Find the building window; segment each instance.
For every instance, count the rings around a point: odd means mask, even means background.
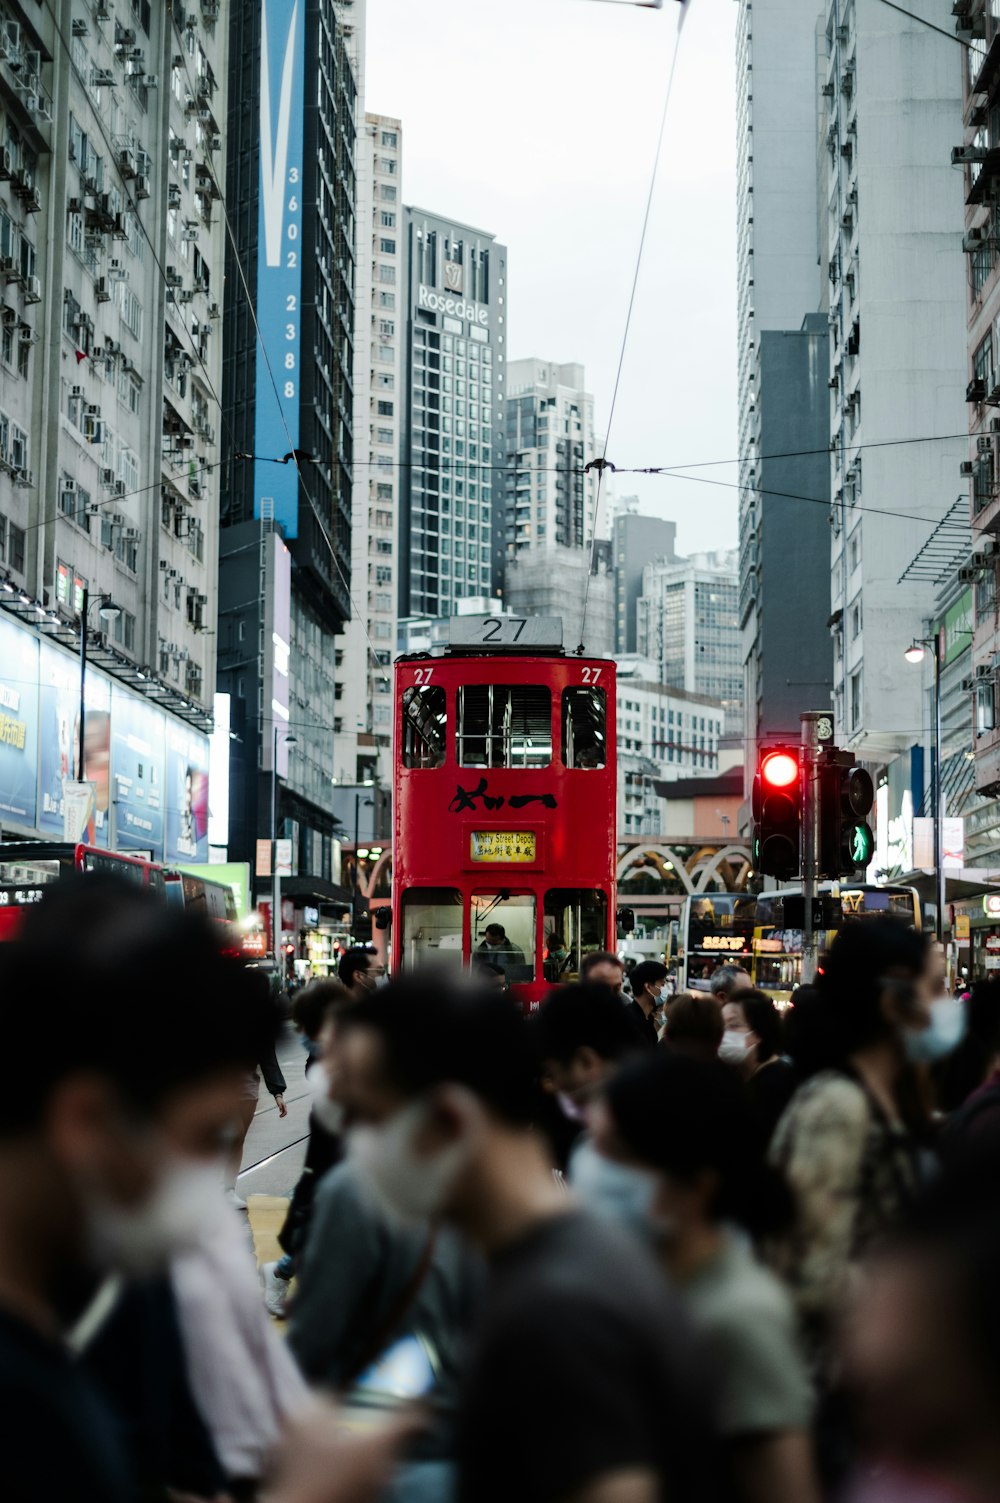
[[[852,730],[860,727],[862,716],[862,672],[860,670],[850,676],[850,722]]]
[[[396,243],[395,239],[382,237],[380,240],[380,252],[384,254],[396,254]]]
[[[10,568],[15,572],[23,573],[25,564],[25,530],[11,522],[9,526],[8,541],[8,556]]]
[[[395,185],[382,184],[380,188],[380,197],[383,202],[397,202],[398,191]]]
[[[398,133],[394,131],[384,130],[381,133],[381,143],[383,147],[394,148],[398,147]]]
[[[379,296],[379,306],[388,309],[395,309],[396,304],[394,292],[380,291]],[[393,358],[393,354],[390,348],[388,355],[389,360]]]
[[[389,400],[379,400],[377,404],[377,412],[378,416],[391,417],[394,413],[394,403]]]
[[[380,214],[380,223],[383,228],[395,228],[397,222],[396,213],[393,211],[383,210]]]

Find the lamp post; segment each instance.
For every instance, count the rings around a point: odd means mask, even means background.
[[[299,739],[293,734],[282,733],[279,726],[275,723],[273,730],[271,781],[271,851],[272,881],[272,946],[276,972],[280,981],[282,977],[281,935],[281,883],[278,865],[277,847],[278,839],[277,808],[277,756],[279,740],[283,740],[286,747],[296,745]]]
[[[108,621],[116,619],[121,613],[120,608],[114,604],[109,594],[102,594],[91,600],[89,590],[85,585],[82,589],[79,617],[80,627],[80,687],[78,741],[78,781],[85,782],[85,682],[87,659],[89,610],[94,606],[98,606],[101,619]]]
[[[352,929],[356,934],[358,922],[357,897],[360,873],[358,859],[360,816],[360,810],[361,806],[374,808],[374,799],[370,797],[362,798],[361,794],[356,791],[355,796],[354,859],[354,880],[352,894]]]
[[[944,927],[945,881],[943,859],[942,782],[941,754],[942,736],[942,702],[941,683],[942,667],[941,634],[937,632],[932,638],[915,639],[904,654],[907,662],[917,664],[923,661],[927,648],[934,652],[934,715],[932,787],[934,834],[934,857],[936,880],[937,904],[936,938],[939,943],[943,942]]]

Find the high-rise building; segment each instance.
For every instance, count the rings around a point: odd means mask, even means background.
[[[741,725],[743,683],[737,610],[739,590],[736,549],[698,554],[677,561],[658,560],[645,565],[642,593],[637,604],[638,655],[652,660],[657,666],[659,683],[723,703],[727,729]]]
[[[401,317],[406,321],[405,387],[399,521],[398,599],[400,616],[452,614],[459,598],[500,591],[505,553],[504,518],[507,253],[494,236],[417,208],[406,208],[407,285],[404,297],[390,286],[380,287],[373,315],[396,328]]]
[[[745,716],[745,764],[748,782],[755,765],[759,737],[790,729],[797,738],[800,710],[830,703],[832,656],[828,623],[830,611],[828,505],[829,487],[828,432],[829,406],[826,316],[818,313],[825,284],[819,252],[816,50],[822,0],[741,0],[737,29],[738,318],[740,497],[740,608]],[[792,500],[778,491],[816,498],[814,504]]]
[[[922,719],[920,675],[905,672],[903,654],[936,611],[934,582],[905,571],[954,502],[960,462],[967,454],[967,442],[946,437],[966,430],[966,269],[961,252],[964,177],[951,164],[951,151],[962,139],[962,87],[957,58],[925,21],[875,0],[827,0],[821,79],[829,110],[825,138],[830,183],[825,219],[830,285],[830,346],[832,497],[832,601],[835,720],[850,746],[871,761],[907,750]]]
[[[808,314],[800,331],[761,331],[757,359],[754,481],[741,495],[740,600],[745,703],[745,769],[752,778],[760,739],[780,735],[799,737],[801,710],[829,707],[832,690],[832,646],[830,637],[829,532],[829,459],[828,322],[825,314]]]
[[[340,704],[341,732],[334,745],[335,770],[341,784],[377,779],[387,786],[391,780],[391,664],[397,629],[398,514],[401,483],[404,328],[397,308],[379,307],[380,294],[388,292],[399,301],[405,296],[402,194],[402,125],[398,119],[368,113],[358,143],[358,249],[354,363],[355,457],[351,537],[351,570],[354,611],[345,626],[338,680],[343,685]]]
[[[615,587],[615,645],[618,654],[635,654],[637,637],[636,606],[642,591],[643,570],[650,560],[663,559],[669,562],[675,561],[676,523],[638,513],[639,497],[624,498],[616,511],[612,531],[612,551]]]
[[[276,797],[276,835],[292,841],[291,894],[314,898],[335,895],[332,747],[341,728],[335,678],[340,635],[350,614],[357,101],[365,5],[331,0],[233,0],[231,8],[227,201],[236,241],[227,261],[223,400],[234,449],[255,457],[227,471],[222,510],[218,686],[232,696],[232,731],[239,739],[239,756],[233,758],[230,854],[253,860],[256,840],[272,836],[272,791]]]
[[[559,616],[563,623],[563,640],[568,651],[574,651],[582,643],[589,654],[610,657],[614,652],[614,582],[611,570],[610,545],[603,540],[593,550],[558,546],[528,548],[509,558],[505,574],[504,605],[514,614]]]
[[[972,662],[976,735],[974,743],[976,789],[994,798],[1000,795],[1000,630],[997,584],[998,530],[1000,526],[1000,457],[997,452],[1000,402],[1000,176],[1000,137],[996,114],[1000,101],[1000,18],[995,7],[975,0],[962,7],[956,25],[972,37],[964,61],[964,132],[953,141],[953,160],[963,161],[966,202],[964,247],[968,255],[967,308],[967,375],[971,437],[962,471],[969,494],[973,555],[966,563],[974,580]],[[981,836],[996,829],[996,819],[981,821],[977,865],[993,865],[986,857],[996,842],[983,843]]]
[[[178,755],[190,799],[207,787],[207,742],[214,691],[220,423],[218,404],[224,225],[216,205],[223,174],[227,38],[216,7],[204,6],[189,14],[141,1],[54,7],[0,3],[0,474],[1,672],[20,669],[3,692],[0,816],[6,829],[62,836],[62,777],[73,774],[77,709],[80,618],[86,602],[91,630],[86,701],[87,778],[96,784],[98,841],[177,860],[208,847],[202,817],[177,819],[186,797],[174,771]],[[13,797],[3,782],[15,774],[22,792]]]
[[[585,472],[585,464],[595,457],[594,398],[585,388],[584,368],[578,364],[556,364],[532,358],[509,362],[507,369],[506,446],[507,453],[505,538],[508,557],[528,548],[590,548],[594,535],[598,493],[597,471]]]
[[[724,731],[724,710],[722,702],[691,694],[681,688],[669,688],[658,681],[658,664],[632,655],[619,658],[617,701],[618,789],[618,838],[661,833],[662,801],[656,785],[685,776],[711,776],[719,771],[719,750]]]

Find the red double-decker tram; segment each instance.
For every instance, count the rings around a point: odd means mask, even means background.
[[[452,620],[449,646],[440,653],[406,655],[396,662],[393,881],[391,946],[393,971],[429,962],[498,966],[525,1006],[535,1006],[553,985],[577,979],[584,954],[614,948],[616,929],[616,845],[615,664],[609,660],[564,654],[560,622],[553,618],[461,617]]]

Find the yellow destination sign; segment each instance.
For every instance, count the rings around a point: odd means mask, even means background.
[[[508,831],[473,831],[470,835],[470,856],[473,861],[508,864],[531,863],[536,860],[536,838],[534,832]]]

